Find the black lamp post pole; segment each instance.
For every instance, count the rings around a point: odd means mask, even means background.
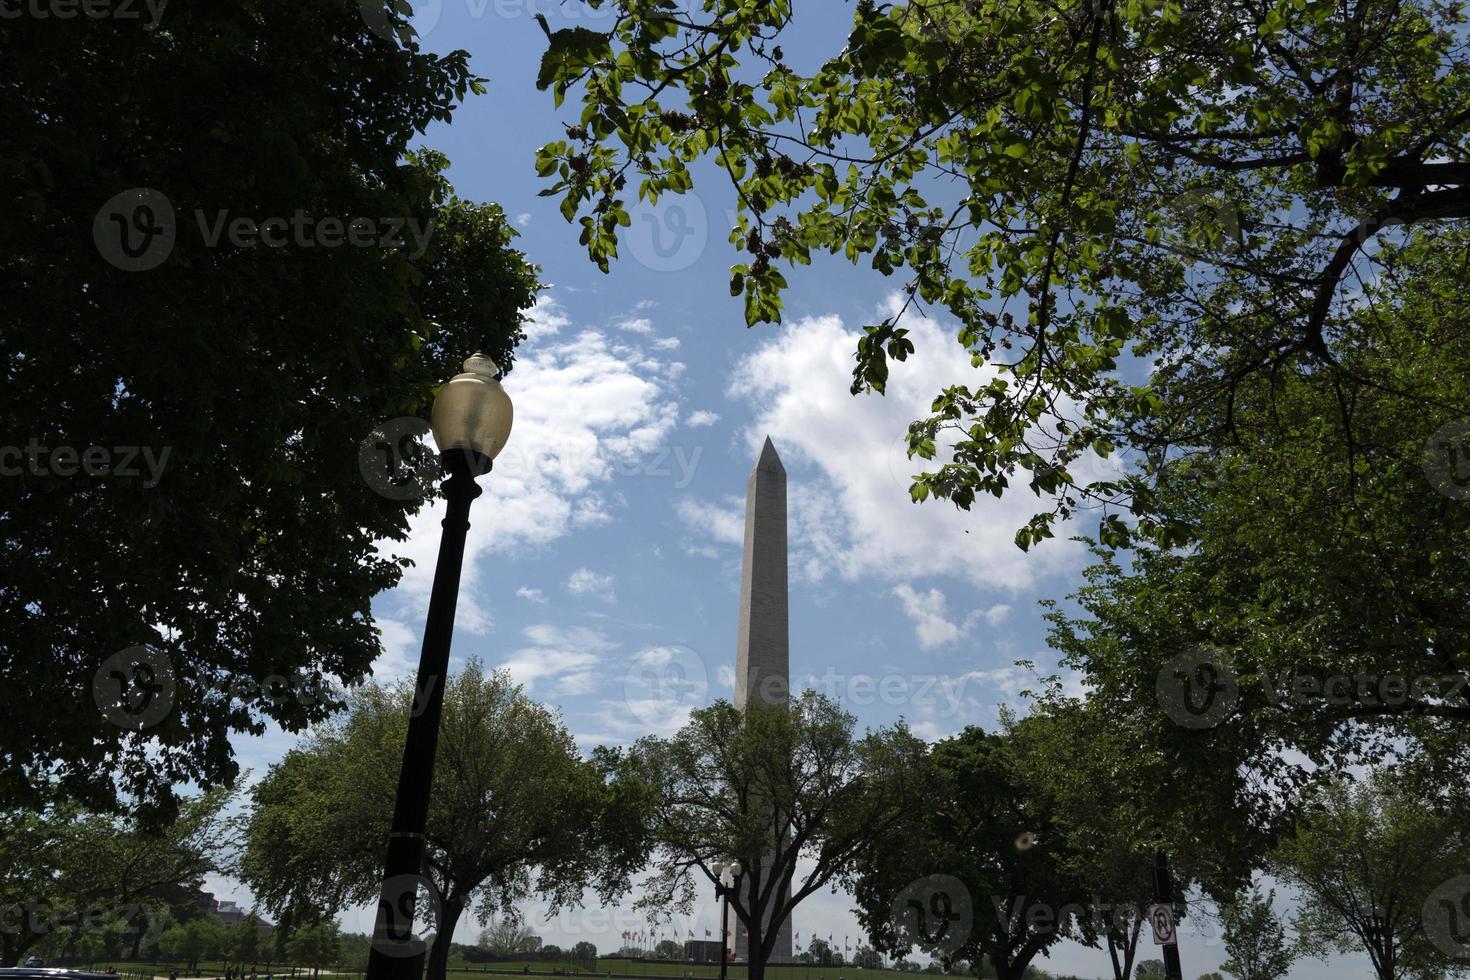
[[[1156,903],[1170,906],[1171,910],[1176,908],[1173,895],[1173,888],[1166,855],[1160,851],[1155,854],[1153,874]],[[1182,969],[1177,942],[1178,921],[1175,914],[1175,941],[1162,946],[1166,980],[1182,980]]]
[[[367,980],[418,980],[422,973],[425,954],[424,943],[413,938],[415,895],[423,879],[424,838],[466,537],[470,504],[482,491],[475,478],[490,469],[489,459],[453,449],[440,457],[449,476],[445,486],[447,508],[425,626],[412,710],[407,731],[387,851],[384,877],[367,968]]]
[[[722,899],[721,930],[721,949],[720,980],[727,980],[728,970],[731,954],[729,947],[729,907],[730,895],[738,886],[739,876],[732,876],[732,883],[728,886],[717,880],[716,885],[716,896]]]
[[[728,946],[729,891],[727,886],[717,880],[716,885],[717,897],[722,899],[721,925],[720,980],[727,980],[727,969],[729,957]]]

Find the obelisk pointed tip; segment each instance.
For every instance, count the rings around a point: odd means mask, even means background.
[[[756,464],[755,469],[759,471],[772,471],[784,473],[784,467],[771,439],[767,436]]]

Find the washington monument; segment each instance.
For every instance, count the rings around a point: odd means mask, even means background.
[[[748,479],[734,700],[735,707],[742,710],[751,698],[767,703],[785,703],[789,695],[789,661],[786,473],[769,436]],[[769,963],[792,962],[792,923],[789,915],[780,927]],[[729,925],[737,959],[749,961],[748,938],[736,920]]]

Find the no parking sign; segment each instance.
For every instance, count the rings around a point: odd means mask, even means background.
[[[1149,917],[1153,935],[1153,940],[1156,945],[1177,945],[1173,909],[1168,905],[1158,904],[1151,907]]]

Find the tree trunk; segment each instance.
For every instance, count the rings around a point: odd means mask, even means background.
[[[990,956],[991,961],[996,970],[998,980],[1022,980],[1030,961],[1035,956],[1034,952],[1021,951],[1013,957],[1006,955],[999,957],[994,955]]]
[[[1393,941],[1390,935],[1384,942],[1369,944],[1370,957],[1378,980],[1395,980],[1396,966],[1394,960]]]
[[[762,922],[764,917],[764,909],[757,909],[749,915],[750,922],[748,926],[747,949],[748,955],[747,980],[763,980],[766,956],[763,946]]]
[[[1119,941],[1120,937],[1115,929],[1110,927],[1106,931],[1106,943],[1115,980],[1128,980],[1128,969],[1119,959],[1120,945]]]
[[[1133,922],[1121,929],[1111,926],[1106,930],[1107,946],[1114,973],[1115,980],[1128,980],[1131,974],[1142,924],[1141,912],[1133,916]],[[1120,951],[1122,955],[1121,964],[1119,958]]]
[[[23,924],[19,929],[12,931],[5,929],[0,931],[4,941],[0,941],[0,966],[11,967],[19,966],[28,951],[40,941],[42,934],[29,931]],[[0,923],[4,923],[3,916],[0,916]]]
[[[454,931],[466,903],[462,897],[444,897],[441,906],[442,919],[437,925],[434,942],[428,954],[425,980],[445,980],[447,969],[447,961]]]

